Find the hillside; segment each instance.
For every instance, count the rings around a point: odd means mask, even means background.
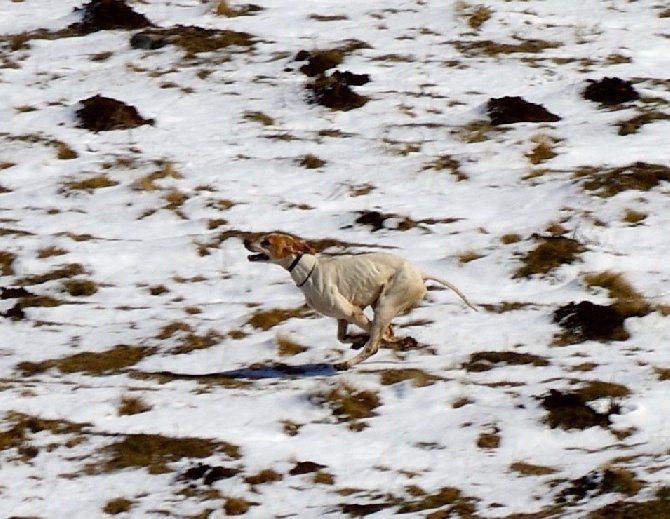
[[[617,1],[515,0],[495,2],[293,0],[250,3],[188,0],[11,0],[0,15],[0,417],[0,516],[28,518],[154,517],[211,518],[236,515],[253,518],[384,517],[544,518],[670,517],[668,296],[670,131],[670,9],[660,0]],[[336,323],[308,310],[299,291],[280,267],[248,263],[242,240],[273,229],[299,235],[325,254],[379,250],[393,251],[457,285],[481,310],[473,313],[451,292],[433,286],[419,307],[396,320],[396,333],[416,339],[418,347],[388,348],[346,373],[330,366],[355,354],[336,340]]]

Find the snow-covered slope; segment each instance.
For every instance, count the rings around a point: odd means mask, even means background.
[[[547,0],[493,2],[296,0],[288,2],[115,1],[5,0],[0,13],[0,378],[0,515],[50,518],[133,517],[394,517],[603,517],[628,511],[637,517],[663,517],[670,513],[668,298],[668,239],[670,12],[661,0],[583,2]],[[413,313],[397,318],[397,333],[414,337],[422,347],[408,351],[384,350],[349,372],[337,373],[328,364],[354,354],[336,341],[336,324],[305,309],[299,291],[280,268],[248,263],[241,238],[270,230],[296,233],[329,253],[387,248],[458,285],[482,310],[472,313],[449,291],[433,290]],[[336,70],[369,75],[370,83],[350,87],[364,105],[344,111],[320,105],[308,84],[332,81],[332,67],[314,79],[300,72],[307,59],[327,55],[341,60]],[[152,124],[97,132],[81,127],[81,102],[99,95],[131,105]],[[491,125],[487,108],[490,98],[521,97],[561,117],[555,122]],[[609,106],[583,98],[587,86],[606,77],[621,78],[640,98]],[[146,17],[146,28],[97,30],[85,23],[125,6]],[[160,49],[133,48],[129,41],[136,34],[152,34]]]

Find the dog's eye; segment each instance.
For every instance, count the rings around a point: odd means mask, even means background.
[[[268,238],[265,238],[261,240],[260,245],[264,247],[266,247],[270,245],[270,242]]]

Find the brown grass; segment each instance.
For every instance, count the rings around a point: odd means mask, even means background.
[[[392,385],[401,382],[410,381],[413,387],[424,387],[432,385],[438,381],[443,380],[441,377],[431,374],[419,369],[413,368],[401,368],[397,369],[389,369],[385,370],[380,373],[380,383],[383,385]]]
[[[136,346],[118,345],[109,350],[101,352],[83,352],[60,358],[36,362],[25,361],[18,364],[17,369],[25,376],[31,376],[45,372],[51,369],[56,369],[63,373],[84,373],[96,376],[112,373],[122,372],[156,351],[152,348]]]
[[[312,396],[312,401],[330,408],[337,421],[341,423],[347,423],[350,429],[357,432],[363,430],[367,425],[363,420],[372,417],[376,414],[374,410],[381,404],[379,396],[376,392],[369,390],[360,390],[344,382],[340,382],[334,386],[327,392],[316,394]]]
[[[131,415],[140,414],[149,411],[153,407],[140,397],[134,396],[124,396],[122,398],[117,411],[119,415]]]
[[[612,168],[582,167],[575,171],[575,177],[580,183],[583,189],[590,191],[603,198],[609,198],[625,191],[633,190],[647,192],[665,182],[670,181],[670,167],[665,165],[642,162],[636,162],[627,166]]]
[[[523,462],[515,462],[510,465],[510,469],[515,472],[523,476],[540,476],[553,474],[557,472],[557,470],[550,467]]]
[[[112,515],[116,515],[128,512],[131,510],[133,503],[132,501],[126,498],[121,497],[110,500],[106,503],[102,510],[105,514]]]
[[[652,307],[639,292],[637,292],[627,280],[623,274],[611,271],[586,274],[583,279],[590,288],[599,287],[605,289],[614,301],[613,305],[615,309],[625,317],[637,316],[640,317],[647,315],[652,311]]]
[[[95,190],[115,186],[119,184],[118,182],[111,179],[105,175],[98,175],[79,181],[72,181],[65,184],[65,188],[74,191],[86,191],[91,192]]]
[[[587,249],[577,241],[573,239],[560,236],[544,236],[536,235],[532,238],[537,242],[537,246],[526,254],[521,260],[522,264],[514,274],[514,278],[528,277],[539,274],[547,274],[558,267],[564,264],[569,264],[575,261],[579,255]]]
[[[276,326],[289,319],[304,317],[310,313],[309,307],[303,306],[290,309],[283,309],[277,308],[266,310],[257,310],[249,319],[246,323],[253,327],[261,330],[266,331]]]

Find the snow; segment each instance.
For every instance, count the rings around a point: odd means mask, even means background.
[[[394,503],[371,517],[393,517],[415,486],[432,495],[444,487],[456,487],[483,518],[539,513],[553,506],[560,491],[591,471],[614,467],[630,470],[643,484],[637,500],[670,483],[667,382],[658,371],[670,369],[668,307],[667,182],[649,191],[624,191],[608,199],[585,190],[572,175],[580,167],[614,168],[639,161],[669,165],[667,120],[657,120],[626,136],[618,136],[616,124],[652,109],[670,116],[668,26],[661,1],[599,2],[544,0],[485,2],[492,15],[478,30],[467,25],[468,13],[479,4],[430,0],[254,2],[263,9],[249,16],[217,17],[213,4],[189,0],[128,2],[159,27],[192,26],[249,32],[257,42],[252,49],[230,48],[188,59],[175,44],[150,52],[129,47],[130,30],[99,31],[82,37],[31,40],[12,51],[7,37],[42,28],[55,31],[79,20],[82,2],[63,0],[4,1],[0,27],[0,250],[16,255],[0,285],[61,299],[60,307],[26,307],[24,319],[0,318],[0,415],[8,432],[22,415],[83,425],[79,433],[25,428],[24,443],[0,443],[0,516],[105,517],[104,505],[121,496],[133,503],[120,517],[223,517],[226,497],[240,497],[254,503],[246,517],[347,517],[340,504]],[[284,270],[248,262],[241,238],[245,232],[292,232],[308,239],[332,238],[348,244],[326,252],[388,249],[453,282],[482,308],[474,314],[449,291],[431,291],[418,309],[396,320],[398,333],[411,335],[424,347],[404,353],[385,349],[347,373],[337,373],[325,365],[353,354],[336,340],[336,323],[312,314],[286,320],[265,331],[247,323],[256,310],[299,309],[303,298]],[[606,290],[589,289],[582,276],[608,270],[621,273],[655,309],[650,315],[627,318],[628,341],[554,346],[553,310],[572,301],[611,302]],[[339,112],[309,103],[295,55],[301,50],[330,49],[354,38],[368,45],[347,55],[340,69],[370,75],[372,81],[353,90],[370,98],[365,107]],[[239,460],[217,452],[203,459],[185,457],[169,462],[170,473],[154,474],[141,466],[105,473],[106,447],[127,435],[139,433],[227,442],[240,447]],[[630,390],[610,428],[550,429],[540,400],[550,389],[571,390],[591,380],[622,384]],[[514,277],[523,256],[555,222],[587,248],[577,261],[529,278]],[[155,125],[96,133],[77,127],[78,101],[99,94],[136,106]],[[98,374],[50,369],[32,374],[19,367],[87,352],[102,354],[118,344],[156,348],[135,365]],[[487,100],[518,95],[561,116],[560,122],[485,127]],[[343,386],[376,394],[381,401],[357,432],[318,397]],[[642,99],[617,108],[603,108],[581,97],[586,81],[610,76],[632,80]],[[25,279],[78,263],[99,288],[92,296],[72,296],[64,291],[61,278],[31,285]],[[482,373],[463,368],[473,354],[486,351],[529,353],[548,359],[548,365],[498,365]],[[557,43],[541,52],[488,54],[462,46],[485,41],[518,45],[527,39]],[[209,485],[179,477],[197,463],[239,468],[239,475]],[[563,505],[556,516],[577,517],[627,497],[612,491]],[[429,384],[381,383],[385,371],[411,369],[437,377]],[[319,462],[333,483],[316,483],[313,474],[288,475],[297,461]],[[557,157],[533,166],[527,158],[538,137],[548,139]],[[393,215],[378,232],[355,221],[361,212],[374,210]],[[203,337],[215,331],[216,344],[179,354],[174,351],[191,334]],[[70,183],[105,174],[116,185],[88,191],[69,188]],[[179,174],[156,179],[154,190],[140,189],[138,181],[170,162]],[[118,414],[123,397],[140,397],[151,409],[135,415]],[[280,357],[276,341],[285,337],[306,347],[304,353]],[[522,475],[509,467],[518,461],[551,468],[548,474]],[[457,161],[464,179],[430,165],[445,155]],[[254,486],[244,479],[273,468],[283,479]],[[477,446],[479,436],[494,431],[501,440],[497,449]],[[305,154],[317,155],[326,165],[311,171],[298,164]],[[71,161],[57,158],[58,142],[78,153]],[[636,226],[623,220],[627,209],[647,215]],[[166,195],[181,192],[184,203],[170,209]],[[186,323],[190,330],[161,335],[173,323]],[[396,227],[405,217],[420,223],[406,231]],[[494,306],[520,302],[518,309],[496,312]],[[249,116],[262,113],[273,120],[266,126]],[[17,300],[2,299],[0,311],[7,312]],[[472,251],[480,257],[463,263],[458,257]],[[60,255],[40,254],[49,247],[63,249]],[[520,242],[502,243],[509,234],[519,234]],[[297,375],[281,365],[304,367]]]

